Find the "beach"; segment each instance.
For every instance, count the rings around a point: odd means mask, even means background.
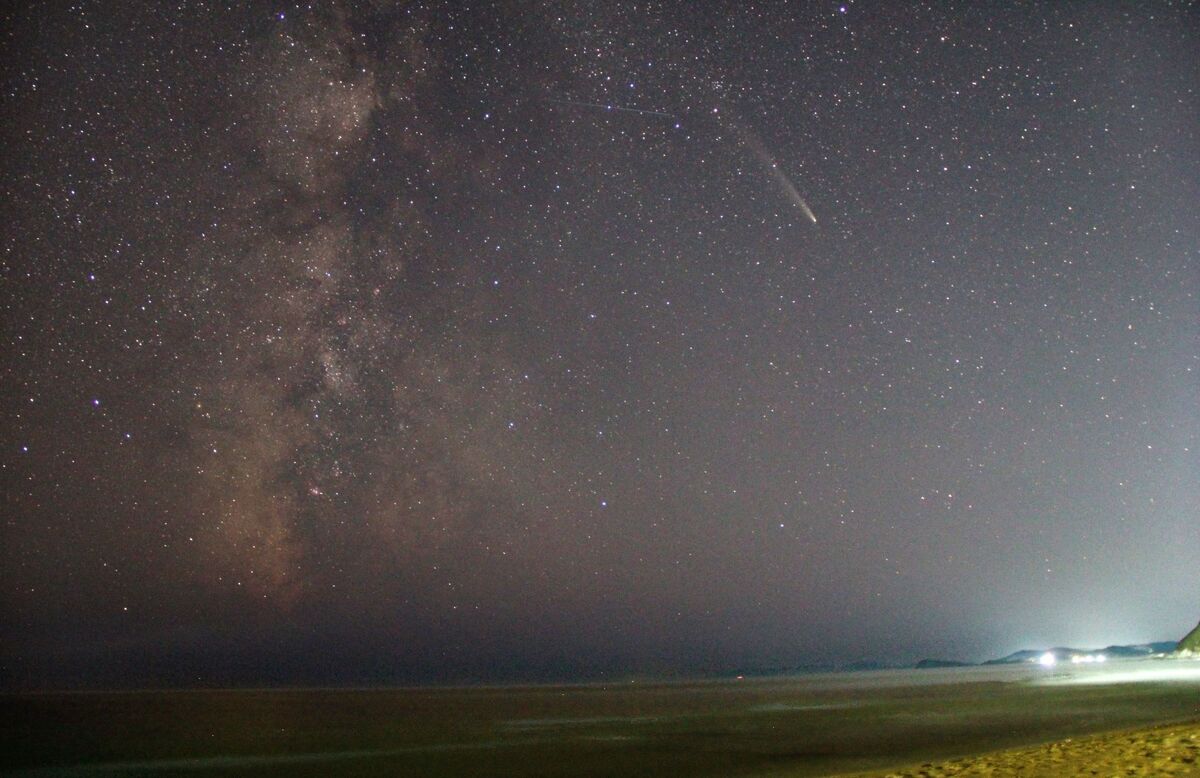
[[[882,671],[677,681],[629,679],[594,684],[420,688],[211,689],[24,693],[0,698],[0,773],[31,776],[155,775],[428,776],[713,776],[796,778],[807,776],[937,776],[1195,775],[1200,731],[1200,663],[1149,659],[1052,668],[1030,665]]]
[[[1021,776],[1025,778],[1067,778],[1076,776],[1200,776],[1200,720],[1188,723],[1114,732],[1061,740],[1043,745],[1019,748],[933,763],[929,762],[901,769],[857,774],[856,778],[940,778],[952,776]]]

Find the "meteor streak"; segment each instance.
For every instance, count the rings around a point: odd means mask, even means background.
[[[621,112],[662,117],[677,121],[677,117],[669,113],[652,110],[648,110],[610,104],[571,100],[547,97],[542,99],[546,102],[560,105],[602,109],[608,111]]]

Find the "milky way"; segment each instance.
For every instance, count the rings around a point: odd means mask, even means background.
[[[241,9],[200,2],[139,13],[95,4],[7,13],[5,28],[2,469],[5,499],[0,550],[0,677],[6,685],[418,681],[672,674],[942,655],[982,658],[1032,644],[1165,639],[1194,623],[1200,461],[1200,258],[1197,15],[1188,3],[951,10],[918,4],[672,5],[637,10],[585,4],[265,6]]]

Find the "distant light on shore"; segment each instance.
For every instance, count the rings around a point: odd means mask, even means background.
[[[1104,654],[1076,654],[1071,656],[1071,662],[1074,664],[1082,664],[1102,663],[1108,660]]]
[[[1055,655],[1051,652],[1045,652],[1037,660],[1040,665],[1044,667],[1052,667],[1056,665],[1057,661]]]

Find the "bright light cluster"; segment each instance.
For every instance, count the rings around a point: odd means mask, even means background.
[[[1074,664],[1081,664],[1102,663],[1108,660],[1104,654],[1077,654],[1071,656],[1071,662]]]
[[[1073,664],[1090,664],[1103,663],[1107,661],[1107,656],[1100,653],[1094,654],[1072,654],[1069,661]],[[1057,664],[1058,660],[1053,652],[1048,651],[1040,655],[1036,660],[1037,664],[1046,667],[1053,667]]]

